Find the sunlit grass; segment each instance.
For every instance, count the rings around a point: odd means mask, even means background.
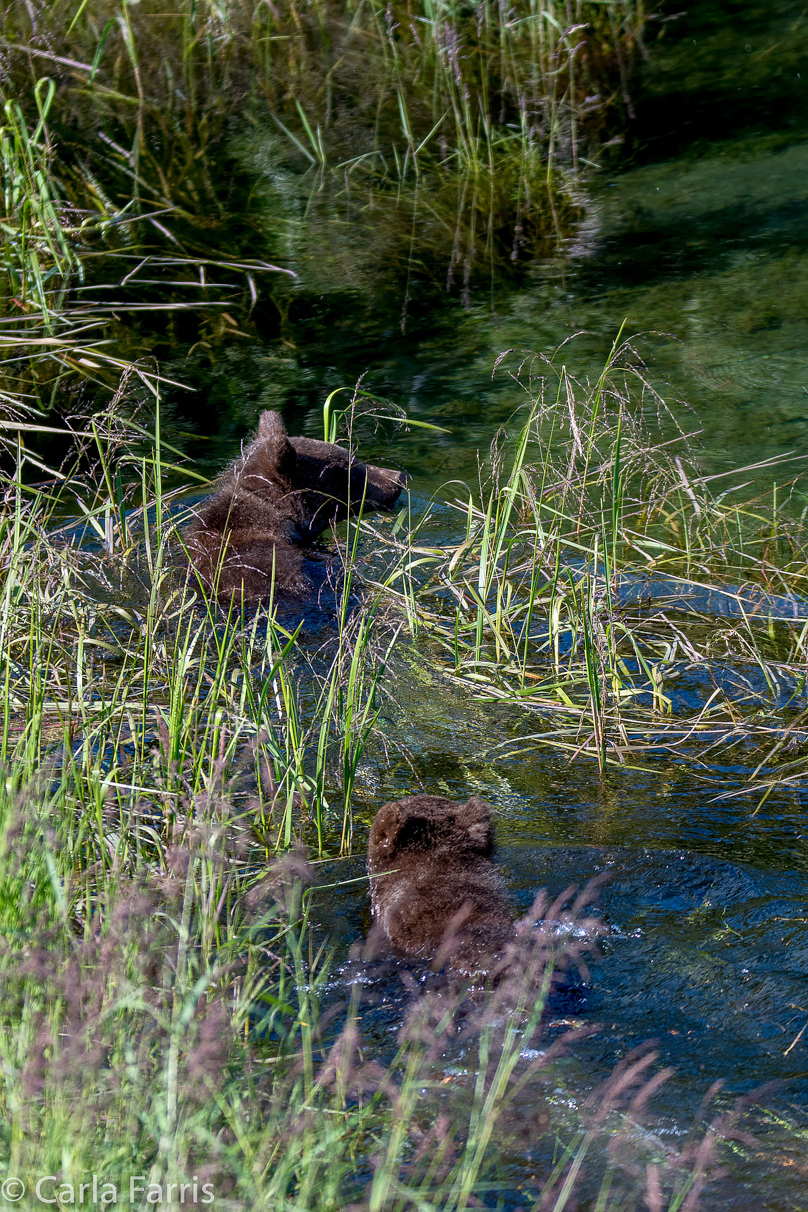
[[[646,1186],[634,1179],[640,1106],[658,1085],[651,1052],[625,1062],[587,1110],[558,1095],[565,1079],[557,1064],[576,1038],[539,1045],[551,975],[594,941],[600,927],[583,917],[587,898],[537,904],[521,925],[507,980],[470,1001],[440,985],[414,994],[392,1055],[374,1061],[362,1036],[360,992],[374,968],[337,972],[309,916],[319,874],[291,844],[303,836],[315,855],[351,849],[356,768],[366,746],[379,741],[378,708],[391,647],[402,624],[393,594],[361,584],[357,523],[345,545],[331,629],[313,653],[271,606],[245,614],[196,598],[181,557],[182,514],[164,489],[158,409],[149,429],[122,413],[89,418],[78,461],[45,487],[27,488],[18,465],[6,481],[0,541],[5,574],[0,619],[4,706],[0,910],[4,939],[0,1009],[0,1107],[8,1129],[3,1157],[9,1175],[53,1174],[76,1187],[90,1175],[127,1190],[132,1173],[155,1185],[202,1182],[250,1207],[285,1208],[465,1209],[487,1193],[513,1189],[514,1155],[531,1153],[521,1188],[563,1212],[586,1180],[607,1211],[637,1206]],[[651,1192],[672,1209],[697,1196],[713,1165],[714,1144],[735,1121],[730,1116],[678,1153],[649,1136],[640,1146]],[[383,579],[411,584],[412,621],[420,615],[408,542]],[[525,1133],[524,1103],[535,1109],[537,1136]]]
[[[709,779],[709,763],[738,750],[752,756],[748,781],[730,794],[755,795],[761,804],[778,785],[804,779],[808,548],[799,455],[728,473],[704,475],[673,413],[649,382],[630,342],[618,342],[599,380],[588,385],[574,382],[560,360],[517,360],[515,374],[526,393],[526,405],[514,418],[514,438],[498,437],[480,485],[448,484],[444,490],[458,517],[458,541],[430,547],[428,517],[420,520],[409,553],[389,579],[409,619],[442,649],[444,677],[466,686],[480,699],[510,704],[521,712],[519,734],[500,751],[511,756],[542,745],[567,751],[573,758],[594,757],[602,773],[608,764],[642,765],[662,751],[696,763]],[[743,496],[750,480],[775,473],[781,484]]]

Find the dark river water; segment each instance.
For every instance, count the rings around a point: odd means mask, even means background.
[[[189,402],[184,423],[209,432],[199,451],[211,468],[233,453],[263,407],[282,407],[291,431],[320,435],[325,394],[358,378],[414,416],[447,427],[445,436],[414,431],[368,453],[408,469],[415,509],[447,478],[474,474],[477,456],[519,400],[511,381],[491,377],[495,356],[513,345],[549,354],[576,331],[565,358],[580,375],[597,373],[621,324],[636,335],[656,385],[701,434],[705,463],[722,468],[808,447],[808,7],[788,1],[677,0],[649,24],[648,58],[632,88],[635,120],[621,155],[580,183],[584,217],[566,244],[551,255],[514,268],[474,262],[465,299],[459,281],[446,291],[447,256],[406,241],[399,221],[324,202],[313,180],[308,200],[298,191],[277,217],[285,183],[267,144],[253,138],[239,151],[267,198],[267,220],[298,277],[283,296],[265,340],[232,343],[212,368],[192,360],[207,419]],[[665,759],[649,772],[622,769],[599,780],[594,764],[551,753],[502,760],[494,747],[518,730],[518,722],[435,681],[413,681],[399,665],[397,730],[413,761],[363,769],[361,792],[366,804],[410,792],[414,771],[426,791],[454,795],[483,794],[497,809],[500,853],[517,897],[527,904],[538,887],[559,888],[608,867],[613,878],[600,900],[608,927],[603,956],[593,970],[589,1013],[605,1026],[589,1049],[597,1070],[650,1036],[678,1073],[659,1098],[676,1131],[685,1132],[710,1081],[722,1077],[730,1094],[746,1093],[773,1077],[783,1081],[767,1102],[801,1129],[808,1086],[808,1032],[791,1046],[808,1019],[808,798],[800,786],[774,793],[756,815],[748,797],[717,800],[697,773]],[[741,1162],[705,1207],[808,1209],[808,1162],[800,1134],[770,1124],[766,1160]],[[347,944],[368,925],[363,893],[352,891],[321,904],[335,936]],[[732,790],[747,771],[736,751],[731,765],[709,767]],[[188,365],[178,358],[171,369],[188,378]],[[362,862],[352,860],[339,870],[356,875]]]

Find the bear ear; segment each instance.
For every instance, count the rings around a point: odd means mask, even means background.
[[[266,440],[279,440],[288,439],[287,431],[280,413],[274,410],[264,410],[260,415],[256,436]]]
[[[401,830],[403,822],[402,816],[396,803],[388,803],[381,808],[372,825],[372,840],[381,852],[387,855],[392,854],[395,849]]]
[[[290,443],[285,425],[279,411],[266,410],[261,413],[255,438],[263,444],[273,464],[280,467],[295,457],[294,449]]]
[[[456,816],[457,823],[463,828],[474,849],[486,854],[490,854],[493,848],[493,838],[491,820],[491,809],[490,805],[478,797],[471,797],[465,805],[461,807]]]

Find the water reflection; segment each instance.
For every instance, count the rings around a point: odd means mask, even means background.
[[[234,343],[210,363],[199,353],[190,373],[222,420],[223,446],[217,446],[213,462],[264,407],[283,407],[293,428],[317,433],[324,394],[365,374],[365,384],[405,407],[410,413],[454,428],[453,437],[426,441],[415,433],[401,448],[402,461],[417,469],[419,485],[429,489],[451,474],[473,474],[476,454],[523,398],[506,376],[491,378],[495,358],[508,346],[551,354],[576,330],[583,334],[562,355],[577,375],[597,374],[623,321],[627,331],[645,334],[638,347],[656,384],[679,410],[687,429],[701,428],[705,462],[718,468],[802,449],[808,418],[808,223],[808,142],[782,149],[713,157],[645,166],[592,187],[587,218],[564,254],[524,269],[518,286],[497,278],[464,309],[453,295],[440,294],[416,265],[407,282],[375,284],[366,264],[332,273],[352,244],[362,247],[362,223],[340,226],[323,218],[312,234],[314,250],[329,243],[328,275],[308,257],[281,305],[285,319],[280,340]],[[409,327],[401,333],[402,291],[409,293]]]

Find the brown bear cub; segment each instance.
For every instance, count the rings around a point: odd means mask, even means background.
[[[216,594],[222,601],[256,601],[269,596],[273,589],[302,596],[312,587],[304,571],[305,548],[332,523],[362,511],[391,509],[406,483],[406,474],[363,464],[337,445],[300,437],[289,437],[279,412],[263,411],[254,437],[241,455],[221,476],[217,493],[202,503],[185,537],[190,562],[205,590]]]
[[[383,805],[373,821],[370,832],[367,867],[371,880],[371,907],[377,932],[383,933],[398,953],[435,960],[466,976],[489,972],[495,959],[514,937],[514,924],[504,895],[502,878],[491,858],[493,843],[490,806],[474,796],[463,805],[432,795],[417,795]]]

